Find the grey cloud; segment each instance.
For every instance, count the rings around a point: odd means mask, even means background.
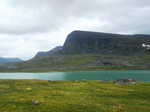
[[[146,24],[144,23],[143,23],[145,19],[150,17],[150,15],[148,15],[149,10],[145,10],[145,12],[141,11],[145,8],[149,8],[150,6],[150,1],[146,0],[139,1],[135,0],[82,0],[12,0],[6,0],[7,2],[6,6],[7,5],[11,7],[8,11],[8,15],[6,16],[6,20],[2,21],[1,25],[0,26],[0,33],[20,34],[31,33],[43,32],[47,32],[59,29],[62,26],[67,22],[70,17],[75,19],[82,18],[88,18],[86,19],[95,18],[100,18],[100,22],[107,21],[109,24],[105,27],[107,32],[107,26],[109,32],[112,28],[112,32],[120,32],[120,26],[128,26],[129,30],[133,31],[131,24],[131,22],[136,22],[136,20],[139,24],[139,20],[138,18],[142,19],[140,27]],[[145,34],[145,27],[142,28],[144,29],[140,28]],[[10,20],[9,16],[10,14],[13,15]],[[147,27],[150,23],[148,22],[146,23]],[[7,21],[12,21],[12,23],[11,23]],[[11,9],[13,9],[12,11],[11,13]],[[0,15],[0,17],[2,16],[4,15]],[[126,23],[126,25],[124,24],[122,23]],[[137,31],[139,31],[138,28]],[[140,13],[140,18],[139,16]],[[112,27],[111,29],[109,28]]]
[[[150,13],[149,15],[150,9],[150,0],[0,0],[0,41],[3,41],[3,44],[0,45],[0,56],[16,56],[24,58],[28,58],[34,56],[37,51],[42,50],[47,50],[57,45],[62,45],[68,33],[73,30],[89,30],[102,32],[125,33],[150,33]],[[21,46],[20,48],[16,48],[17,46]],[[10,41],[10,39],[14,39]]]

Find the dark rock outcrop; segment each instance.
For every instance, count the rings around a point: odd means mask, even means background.
[[[148,44],[150,44],[150,35],[139,35],[141,34],[135,35],[125,35],[106,33],[91,32],[83,31],[75,31],[71,33],[70,33],[67,38],[64,44],[63,49],[64,54],[84,54],[89,53],[89,54],[93,53],[100,54],[126,55],[139,55],[147,53],[147,48],[146,50],[143,46],[142,47],[143,43]]]

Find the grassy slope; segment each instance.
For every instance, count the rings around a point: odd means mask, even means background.
[[[3,112],[150,112],[150,83],[139,83],[136,85],[121,85],[96,81],[64,81],[56,82],[54,81],[50,82],[46,81],[24,80],[0,80],[0,111]],[[32,104],[32,100],[36,100],[40,101],[40,105],[34,105]]]
[[[105,55],[88,54],[84,55],[77,55],[59,56],[50,56],[38,59],[36,59],[21,63],[17,63],[16,65],[18,68],[13,70],[15,71],[31,72],[39,72],[58,71],[74,71],[87,70],[91,70],[112,69],[122,70],[123,69],[149,69],[150,57],[149,55],[143,56],[121,56]],[[106,64],[102,64],[98,62],[101,62],[99,61],[106,62]],[[7,70],[1,69],[0,71],[9,71],[9,70]],[[10,71],[12,72],[12,70],[10,70]]]

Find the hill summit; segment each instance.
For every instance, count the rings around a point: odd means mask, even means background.
[[[72,31],[68,36],[64,44],[63,49],[64,54],[89,54],[93,53],[100,54],[105,54],[124,55],[139,55],[147,53],[148,49],[142,45],[149,45],[150,43],[150,35],[139,35],[141,34],[135,35],[125,35],[117,34],[96,32],[82,31]]]

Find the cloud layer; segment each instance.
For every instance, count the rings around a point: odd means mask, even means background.
[[[124,33],[145,33],[149,34],[150,32],[149,28],[150,24],[150,1],[146,0],[139,1],[135,0],[0,0],[0,43],[1,41],[0,48],[0,57],[19,57],[24,59],[28,59],[32,57],[39,51],[44,50],[48,50],[58,45],[62,45],[68,33],[69,33],[73,30],[87,30],[103,32]]]

